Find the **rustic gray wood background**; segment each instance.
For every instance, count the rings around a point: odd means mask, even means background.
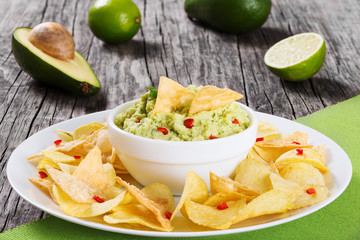
[[[284,0],[274,0],[270,16],[262,28],[249,34],[239,35],[224,34],[208,29],[189,20],[183,9],[183,0],[135,0],[142,13],[142,27],[136,36],[129,42],[117,45],[106,45],[93,36],[87,25],[87,17],[92,1],[86,0],[14,0],[8,1],[0,0],[0,170],[0,231],[2,232],[31,221],[43,218],[46,214],[34,207],[18,196],[8,183],[6,176],[6,163],[12,152],[21,142],[31,135],[55,123],[85,114],[112,108],[123,102],[136,98],[150,85],[157,86],[159,77],[165,75],[185,85],[192,84],[211,84],[236,90],[246,96],[241,101],[257,111],[269,113],[290,119],[296,119],[360,94],[360,0],[308,0],[304,1]],[[64,25],[74,37],[76,48],[88,61],[102,83],[102,88],[98,95],[88,98],[74,97],[62,91],[50,88],[38,83],[19,68],[11,52],[11,35],[16,27],[25,26],[32,27],[44,21],[55,21]],[[301,32],[317,32],[324,36],[327,46],[327,54],[324,66],[311,80],[299,83],[286,82],[273,75],[264,65],[263,57],[267,49],[281,39]]]

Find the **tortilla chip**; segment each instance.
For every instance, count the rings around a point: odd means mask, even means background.
[[[113,166],[117,174],[128,174],[128,172],[127,170],[121,161],[117,153],[116,152],[114,146],[112,149],[112,154],[109,161]]]
[[[58,151],[42,150],[41,152],[44,156],[46,158],[50,159],[56,163],[72,163],[76,161],[76,159],[72,156],[70,156]]]
[[[48,148],[45,150],[55,150],[63,153],[70,156],[80,155],[81,156],[86,156],[90,150],[94,148],[94,145],[86,141],[82,140],[74,140],[76,141],[67,142],[63,142],[58,146],[52,145]]]
[[[195,114],[202,111],[209,111],[215,108],[226,106],[226,105],[231,103],[236,100],[240,99],[244,96],[242,95],[229,89],[225,88],[224,89],[218,88],[214,86],[206,86],[202,88],[201,88],[194,98],[192,102],[189,110],[189,114]]]
[[[104,170],[101,157],[101,152],[99,148],[95,146],[94,149],[89,152],[86,156],[80,163],[74,172],[73,175],[74,176],[88,184],[102,190],[106,189],[109,185],[110,183],[106,173]]]
[[[151,211],[155,216],[161,225],[163,227],[170,230],[172,227],[169,219],[165,217],[165,213],[168,211],[167,206],[169,205],[163,205],[156,202],[150,199],[148,196],[135,186],[128,183],[124,181],[119,177],[116,177],[117,182],[118,182],[127,189],[127,190],[131,195],[133,197],[142,205]]]
[[[78,217],[92,217],[101,215],[106,213],[110,211],[120,203],[124,197],[126,191],[124,191],[114,198],[101,203],[97,202],[87,203],[80,203],[75,201],[69,196],[60,188],[54,184],[53,189],[54,195],[56,199],[63,211],[67,214],[71,216]]]
[[[139,224],[156,230],[163,231],[170,231],[173,229],[163,228],[157,220],[152,212],[148,209],[142,205],[138,204],[128,204],[126,205],[118,205],[112,213],[103,217],[104,221],[111,224],[127,223],[130,224]]]
[[[158,92],[155,105],[152,113],[155,115],[160,112],[171,112],[175,109],[190,105],[195,95],[196,94],[174,81],[168,78],[164,77],[160,77]]]
[[[103,162],[105,163],[108,156],[111,156],[112,152],[112,145],[109,140],[108,135],[108,131],[106,127],[105,127],[95,131],[84,139],[85,141],[90,143],[95,146],[96,146],[101,150]]]
[[[37,166],[39,164],[43,157],[43,154],[41,153],[37,153],[35,154],[34,154],[28,157],[27,160],[29,162],[32,164]]]
[[[46,170],[57,185],[72,199],[77,202],[82,203],[90,203],[94,202],[93,197],[96,195],[102,198],[105,198],[103,193],[98,189],[89,185],[86,183],[78,179],[74,176],[60,171],[53,168],[47,165],[45,167]]]
[[[42,191],[48,194],[56,204],[58,204],[55,197],[53,193],[53,189],[54,181],[50,179],[34,178],[29,178],[30,183],[31,182],[38,188]]]

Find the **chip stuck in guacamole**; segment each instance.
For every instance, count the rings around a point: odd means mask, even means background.
[[[192,85],[186,88],[168,78],[162,77],[160,79],[159,88],[156,99],[153,97],[157,94],[152,94],[153,88],[149,92],[143,95],[139,101],[125,111],[118,114],[114,121],[119,128],[125,131],[139,136],[156,139],[175,141],[194,141],[209,140],[233,135],[241,132],[248,128],[251,124],[248,114],[242,108],[240,104],[233,103],[244,96],[226,88],[223,89],[212,86],[199,87]]]

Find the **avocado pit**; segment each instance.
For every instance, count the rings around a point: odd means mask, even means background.
[[[31,31],[29,35],[29,41],[36,47],[45,53],[51,56],[60,60],[68,62],[74,58],[75,54],[75,45],[72,36],[64,26],[58,23],[52,22],[44,22],[34,27]]]

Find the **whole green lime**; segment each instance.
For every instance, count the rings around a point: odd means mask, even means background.
[[[271,0],[185,0],[184,7],[188,16],[217,30],[229,33],[242,33],[249,32],[261,27],[265,22],[271,10]]]
[[[130,0],[96,0],[93,4],[89,12],[88,19],[88,23],[91,30],[95,36],[105,42],[114,44],[118,43],[125,42],[133,38],[138,31],[141,25],[141,16],[140,12],[138,8],[134,2]]]

